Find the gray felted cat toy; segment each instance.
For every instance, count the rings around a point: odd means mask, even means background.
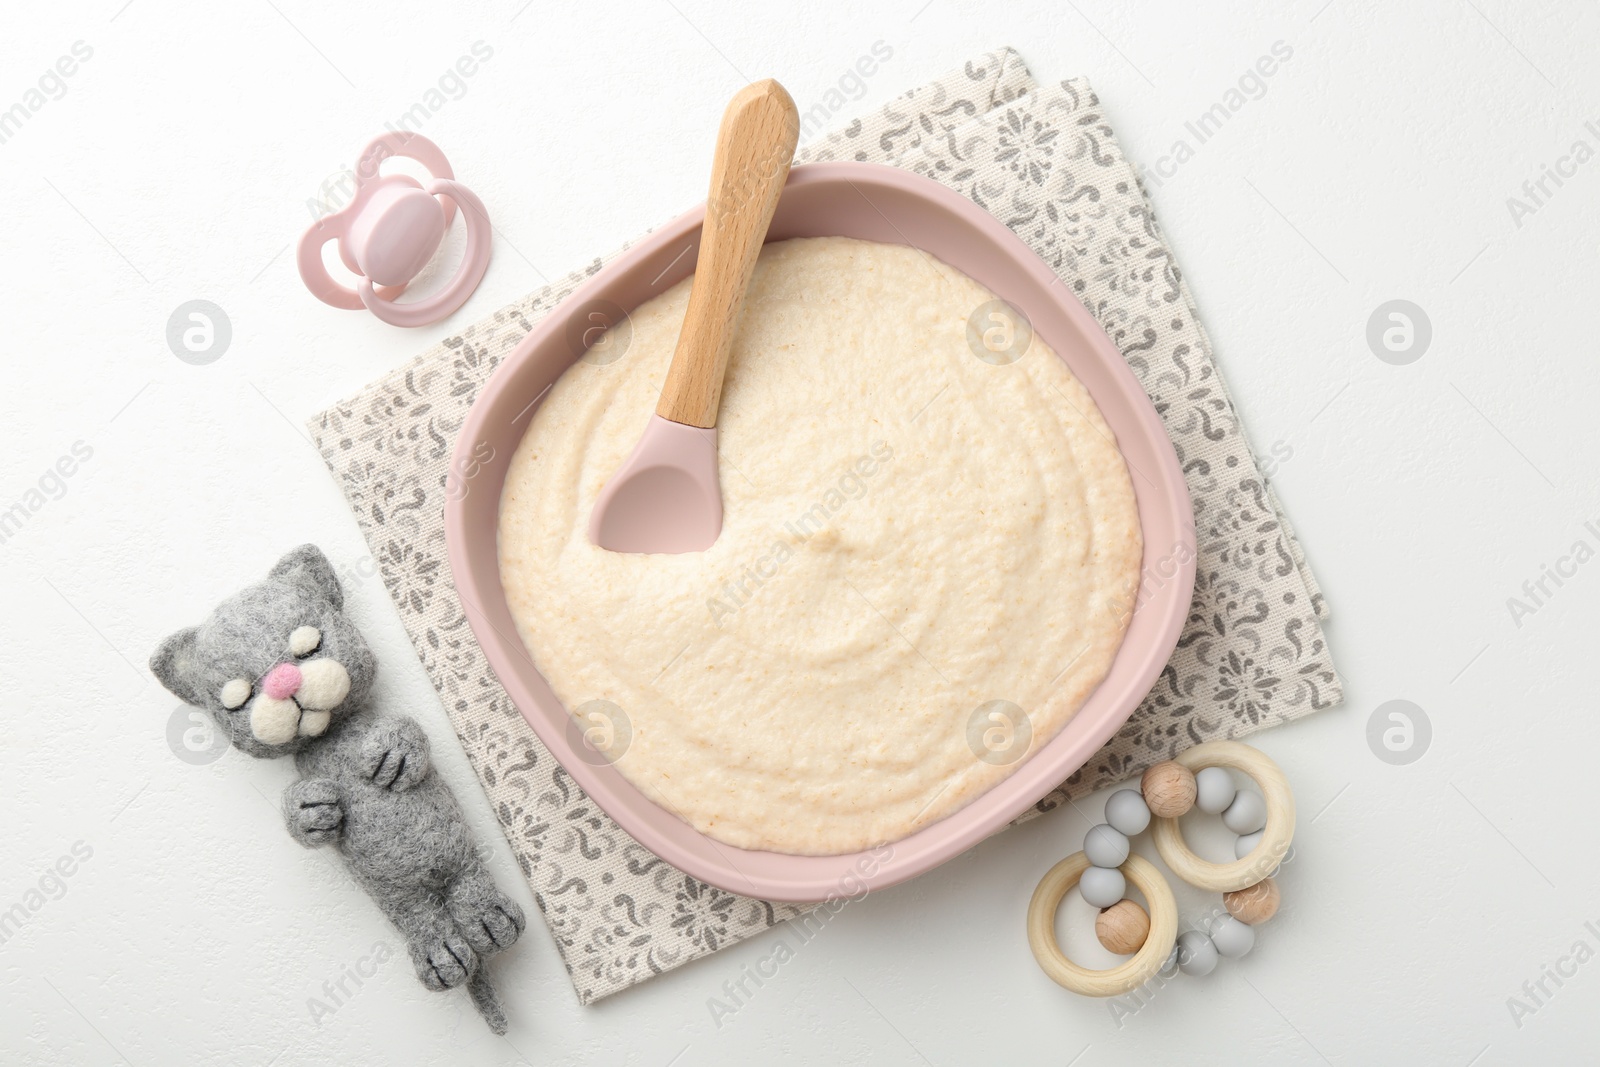
[[[497,1034],[506,1032],[506,1018],[486,973],[486,958],[515,944],[526,924],[522,908],[498,889],[475,852],[473,838],[451,791],[431,767],[426,736],[411,718],[382,714],[364,705],[376,673],[376,658],[343,611],[343,593],[331,564],[317,546],[306,544],[284,555],[265,579],[222,602],[204,622],[169,635],[151,657],[151,669],[164,686],[181,699],[212,714],[237,748],[261,759],[293,754],[301,777],[286,790],[282,804],[291,836],[307,847],[335,844],[354,876],[404,936],[420,981],[434,991],[465,985],[478,1010]]]

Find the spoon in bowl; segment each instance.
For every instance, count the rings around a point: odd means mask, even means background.
[[[706,212],[686,316],[656,409],[634,451],[603,488],[590,515],[589,538],[602,549],[633,553],[684,553],[708,550],[721,532],[723,510],[718,470],[716,426],[724,377],[749,281],[793,159],[800,121],[792,98],[777,81],[769,79],[747,85],[730,101],[719,129]]]

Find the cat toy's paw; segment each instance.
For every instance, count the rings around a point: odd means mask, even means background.
[[[478,969],[479,959],[473,948],[455,930],[442,934],[418,939],[409,946],[419,980],[429,989],[437,991],[457,987],[467,982]]]
[[[344,813],[340,789],[332,779],[308,779],[295,782],[284,793],[283,804],[287,825],[292,836],[305,847],[314,847],[336,841],[341,833],[344,821]]]
[[[498,890],[491,888],[490,892],[461,895],[448,901],[452,916],[466,939],[481,956],[489,956],[509,948],[519,939],[526,925],[526,920],[522,909],[516,902]]]
[[[408,790],[420,782],[430,769],[427,739],[417,724],[407,718],[381,724],[363,740],[360,752],[361,772],[371,781],[382,788],[398,791]]]

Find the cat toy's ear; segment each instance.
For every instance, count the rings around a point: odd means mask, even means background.
[[[298,547],[285,554],[269,573],[270,578],[295,582],[313,594],[325,600],[336,609],[343,610],[343,592],[332,565],[320,548],[309,543]]]
[[[194,648],[199,627],[190,626],[175,632],[164,639],[150,658],[149,665],[154,675],[166,689],[190,705],[205,706],[191,681],[197,665],[194,658]]]

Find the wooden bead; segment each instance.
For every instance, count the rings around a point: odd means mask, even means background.
[[[1097,918],[1095,927],[1098,940],[1110,952],[1120,955],[1133,955],[1143,946],[1150,932],[1150,918],[1144,909],[1134,900],[1125,899],[1102,911]]]
[[[1269,877],[1249,887],[1224,894],[1223,899],[1225,908],[1233,917],[1246,924],[1257,925],[1270,920],[1278,911],[1281,900],[1281,894],[1274,880]]]
[[[1159,818],[1175,819],[1189,812],[1197,799],[1197,784],[1193,772],[1175,761],[1168,760],[1155,764],[1146,770],[1141,779],[1141,790],[1146,803],[1153,815]]]

